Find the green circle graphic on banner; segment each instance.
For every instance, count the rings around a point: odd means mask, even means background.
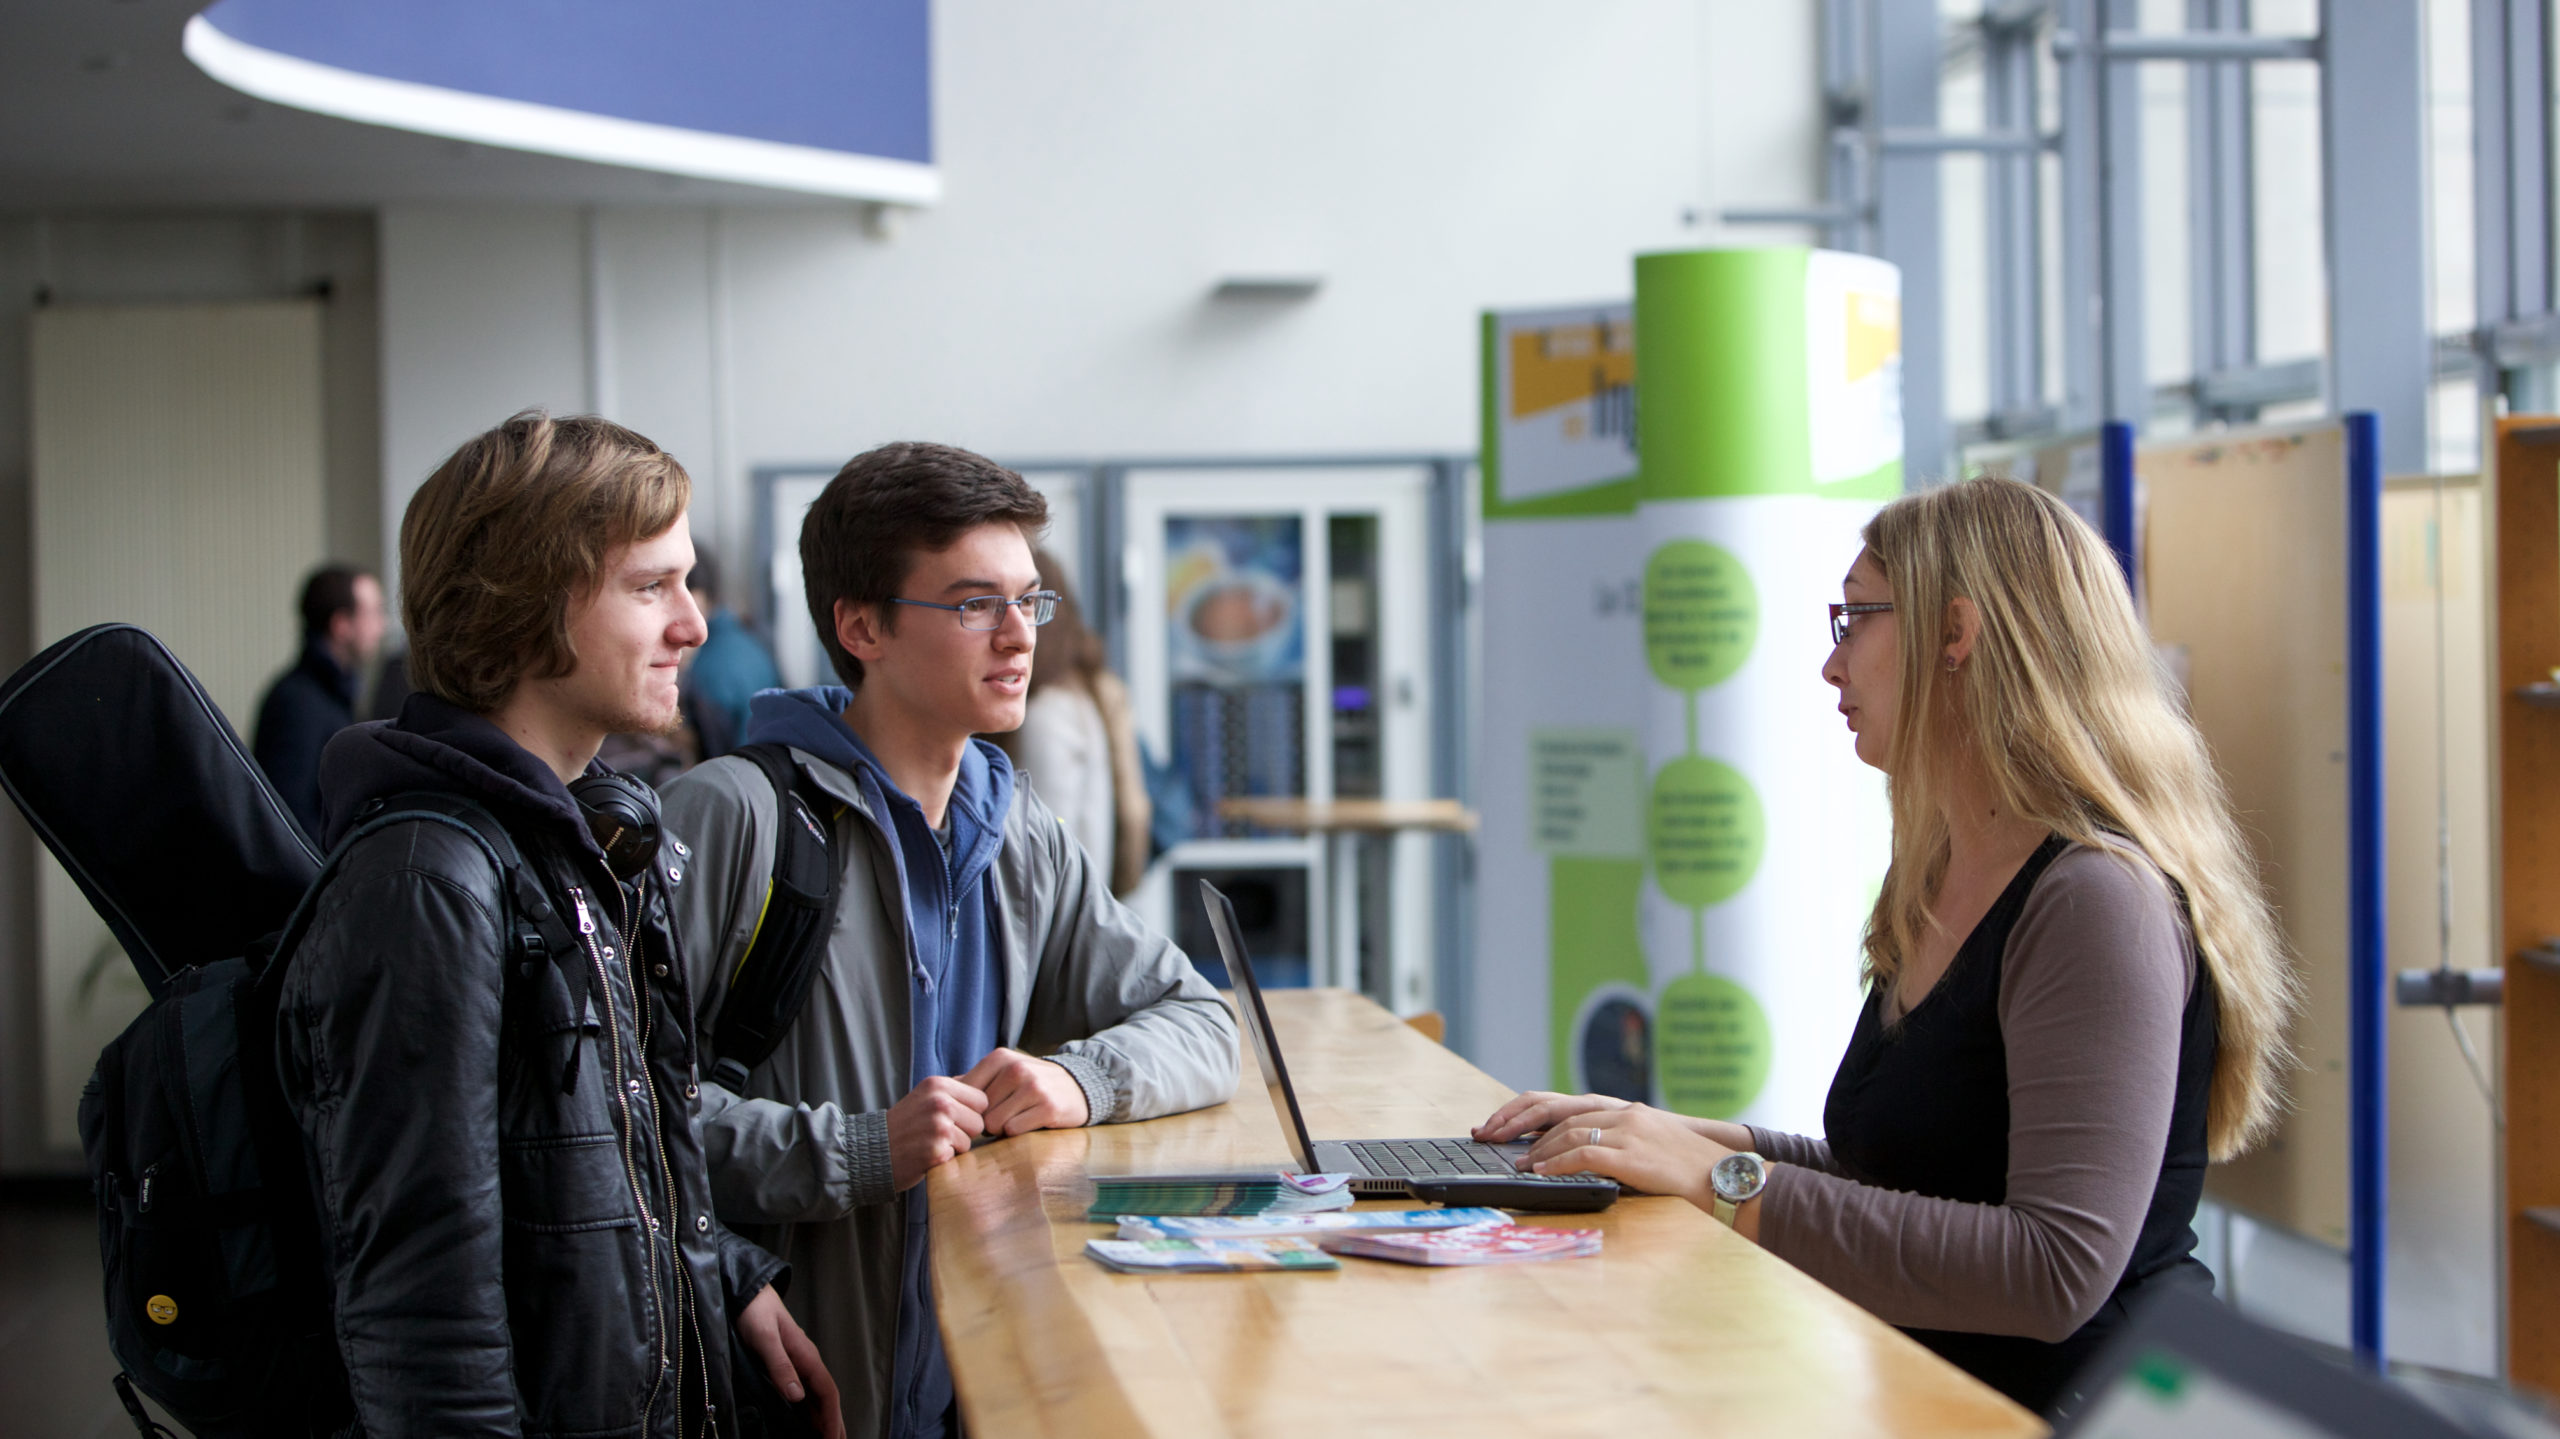
[[[1765,824],[1762,806],[1748,781],[1728,764],[1696,756],[1688,756],[1666,763],[1654,779],[1649,809],[1649,842],[1657,883],[1665,895],[1683,908],[1702,909],[1723,902],[1739,892],[1755,872],[1765,845]]]
[[[1681,976],[1666,985],[1658,1006],[1659,1060],[1662,1089],[1667,1107],[1677,1113],[1710,1118],[1728,1118],[1743,1111],[1758,1095],[1768,1079],[1773,1050],[1770,1027],[1764,1010],[1747,988],[1723,976],[1701,972]]]
[[[1728,550],[1701,540],[1681,538],[1656,548],[1646,566],[1643,594],[1643,628],[1649,666],[1658,680],[1677,691],[1706,690],[1739,670],[1757,637],[1757,595],[1743,563]]]

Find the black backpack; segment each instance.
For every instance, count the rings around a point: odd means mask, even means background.
[[[745,1094],[749,1073],[768,1058],[800,1014],[823,957],[839,894],[842,873],[835,860],[831,822],[842,806],[802,776],[786,745],[759,742],[730,751],[753,764],[774,788],[779,806],[774,867],[749,944],[728,982],[710,1044],[713,1061],[706,1077],[735,1093]]]
[[[587,973],[572,935],[502,826],[481,807],[455,794],[409,794],[375,807],[324,864],[215,706],[180,662],[144,630],[120,623],[89,628],[50,647],[0,686],[0,783],[113,932],[152,995],[146,1010],[104,1050],[79,1105],[79,1130],[98,1208],[109,1343],[122,1369],[113,1384],[143,1435],[163,1434],[134,1395],[139,1389],[199,1436],[325,1435],[347,1431],[355,1418],[330,1319],[329,1288],[301,1136],[277,1079],[274,1032],[279,977],[338,858],[373,831],[402,822],[444,823],[475,838],[505,879],[511,980],[557,963],[580,994]]]

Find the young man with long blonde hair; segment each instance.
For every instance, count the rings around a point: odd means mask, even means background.
[[[526,412],[462,445],[417,491],[401,524],[402,606],[415,688],[397,719],[343,730],[322,758],[323,840],[341,846],[282,984],[278,1023],[285,1087],[307,1145],[338,1346],[365,1436],[625,1435],[653,1439],[738,1435],[755,1365],[827,1435],[841,1437],[832,1380],[775,1289],[784,1264],[718,1224],[694,1117],[696,1043],[666,905],[684,857],[590,803],[648,804],[645,790],[593,762],[607,734],[673,726],[679,661],[705,631],[683,582],[695,559],[686,521],[691,482],[672,456],[620,425]],[[494,823],[517,855],[513,863],[478,820]],[[732,1330],[753,1357],[732,1369]]]

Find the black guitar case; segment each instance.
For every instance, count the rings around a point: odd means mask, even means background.
[[[175,655],[141,627],[119,623],[86,628],[49,647],[0,685],[0,784],[110,928],[156,1000],[183,969],[249,953],[255,940],[280,930],[320,870],[321,858],[226,719]]]

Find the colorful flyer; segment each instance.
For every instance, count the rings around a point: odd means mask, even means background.
[[[1502,1222],[1506,1216],[1499,1208],[1458,1207],[1245,1216],[1130,1216],[1119,1219],[1116,1237],[1123,1240],[1187,1238],[1222,1238],[1289,1234],[1312,1235],[1338,1231],[1421,1231]]]
[[[1087,1241],[1086,1255],[1116,1271],[1138,1273],[1199,1273],[1339,1269],[1338,1261],[1305,1238],[1292,1236],[1130,1240],[1098,1239]]]
[[[1561,1229],[1516,1225],[1505,1222],[1418,1232],[1338,1231],[1321,1236],[1315,1241],[1332,1253],[1421,1265],[1446,1266],[1497,1264],[1596,1256],[1602,1249],[1602,1231],[1587,1229]]]

